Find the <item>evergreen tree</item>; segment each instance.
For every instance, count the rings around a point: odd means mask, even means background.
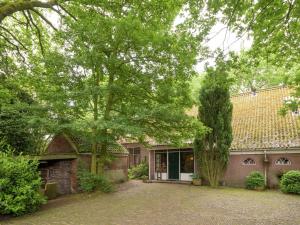
[[[232,105],[230,101],[229,86],[229,82],[226,71],[226,65],[222,60],[218,60],[216,68],[207,68],[206,75],[200,90],[199,100],[200,104],[198,113],[198,118],[206,127],[210,128],[210,131],[204,135],[197,134],[195,140],[195,154],[198,161],[199,168],[204,178],[208,180],[211,186],[217,187],[229,160],[229,150],[232,140],[232,129],[231,125],[232,115]]]

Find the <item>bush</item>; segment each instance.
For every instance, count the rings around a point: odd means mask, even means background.
[[[101,175],[93,174],[88,171],[84,170],[82,170],[78,172],[79,186],[80,190],[84,191],[85,192],[91,192],[97,190],[99,190],[106,193],[111,192],[113,191],[113,187],[112,184],[105,176]]]
[[[280,183],[280,187],[281,191],[285,193],[289,193],[300,194],[300,171],[297,171],[293,170],[284,174],[281,179]]]
[[[10,152],[5,153],[0,151],[0,214],[7,214],[20,215],[37,210],[40,205],[45,202],[45,198],[40,194],[41,180],[40,174],[38,170],[38,160],[31,160],[27,157],[20,155],[15,156]]]
[[[130,169],[128,169],[128,175],[129,179],[142,179],[142,177],[147,176],[148,176],[149,171],[148,166],[146,162],[143,162],[138,165]]]
[[[246,177],[246,188],[249,189],[253,189],[251,190],[258,189],[263,189],[265,185],[265,181],[264,177],[260,172],[256,171],[252,172]]]

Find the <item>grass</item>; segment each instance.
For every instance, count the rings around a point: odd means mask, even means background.
[[[206,187],[198,187],[186,185],[154,183],[146,184],[139,181],[131,181],[121,185],[118,192],[107,194],[103,194],[99,192],[88,194],[80,194],[68,196],[55,200],[51,201],[39,211],[33,214],[0,222],[0,224],[36,225],[73,224],[79,225],[118,224],[182,224],[225,225],[237,224],[241,225],[266,224],[271,225],[282,224],[295,225],[300,224],[300,196],[283,194],[278,191],[263,191],[259,192],[235,188],[225,188],[213,189]]]

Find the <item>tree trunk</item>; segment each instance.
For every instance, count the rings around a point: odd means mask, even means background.
[[[91,164],[91,173],[93,174],[97,174],[97,153],[98,147],[97,138],[97,134],[98,134],[96,125],[93,126],[96,126],[92,128],[93,136],[92,145]],[[99,115],[98,109],[98,105],[99,95],[98,90],[96,90],[99,85],[100,79],[100,75],[97,71],[95,74],[94,72],[94,85],[95,89],[93,95],[93,118],[95,122],[98,120],[98,113]]]

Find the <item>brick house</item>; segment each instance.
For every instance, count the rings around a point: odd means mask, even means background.
[[[290,96],[291,90],[285,87],[278,87],[262,90],[256,93],[249,93],[232,96],[231,100],[233,104],[233,118],[232,122],[233,132],[233,140],[230,151],[230,158],[228,166],[223,178],[226,185],[233,186],[243,186],[246,176],[252,171],[260,171],[266,178],[268,186],[272,188],[278,186],[278,182],[281,175],[287,170],[300,170],[300,119],[297,112],[289,113],[285,116],[281,116],[278,112],[287,97]],[[152,145],[147,151],[141,147],[141,151],[146,151],[148,155],[147,159],[149,163],[149,175],[150,179],[175,180],[190,181],[197,165],[194,159],[192,145],[180,149],[166,145]],[[195,107],[190,113],[194,116],[198,115]]]
[[[245,178],[251,171],[260,171],[265,175],[268,187],[276,187],[280,176],[286,171],[293,169],[300,169],[300,119],[297,113],[290,113],[284,117],[278,114],[278,110],[281,108],[284,101],[291,93],[290,89],[283,87],[262,90],[254,94],[250,93],[232,96],[231,100],[233,104],[233,118],[232,122],[233,132],[233,140],[230,151],[230,158],[227,170],[224,175],[223,180],[228,186],[243,186]],[[196,170],[197,166],[191,144],[181,148],[174,147],[164,144],[155,144],[150,141],[147,146],[137,143],[121,141],[122,144],[117,147],[110,147],[109,150],[117,158],[106,169],[107,174],[114,178],[118,174],[127,179],[127,169],[140,163],[145,160],[149,165],[149,178],[152,180],[170,180],[191,181],[191,176]],[[63,134],[56,136],[52,139],[47,147],[45,155],[39,157],[42,176],[45,181],[56,181],[58,184],[58,190],[60,194],[76,192],[77,188],[77,177],[78,162],[84,162],[88,168],[91,161],[91,155],[83,152],[91,147],[77,138],[71,138],[67,135]],[[197,109],[193,108],[189,113],[193,116],[197,116]]]

